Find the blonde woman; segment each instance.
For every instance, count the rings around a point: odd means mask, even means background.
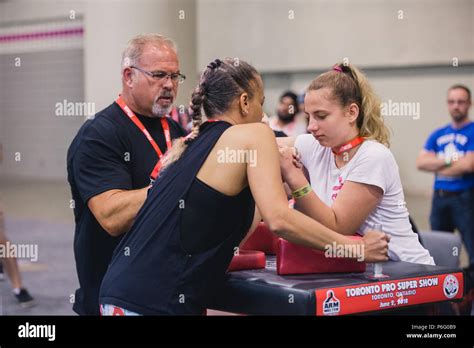
[[[435,264],[428,251],[421,246],[416,235],[412,230],[404,200],[404,195],[399,173],[399,169],[394,157],[389,149],[389,133],[381,118],[380,101],[373,91],[366,78],[355,66],[338,64],[332,70],[322,74],[313,80],[307,90],[304,103],[309,122],[308,130],[310,134],[301,135],[296,138],[279,139],[281,166],[283,177],[293,192],[298,210],[333,230],[345,235],[362,234],[375,227],[380,228],[390,236],[389,259],[425,264]]]

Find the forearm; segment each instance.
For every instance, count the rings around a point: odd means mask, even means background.
[[[361,243],[363,242],[351,240],[347,237],[333,231],[300,212],[287,208],[281,220],[276,232],[279,236],[291,242],[315,249],[324,250],[326,246],[330,245],[334,242],[337,244],[344,245],[357,243]]]
[[[112,235],[118,236],[128,231],[131,227],[139,210],[142,206],[147,196],[148,186],[142,189],[125,191],[119,191],[111,195],[108,199],[104,208],[101,213],[102,216],[98,219],[102,226]]]
[[[417,161],[417,168],[420,170],[424,171],[435,172],[440,170],[446,167],[446,163],[444,159],[428,156],[421,156]]]
[[[457,161],[452,163],[450,166],[443,169],[437,172],[437,174],[444,176],[458,176],[473,172],[474,171],[473,166],[473,162],[474,161],[469,158],[462,158]]]
[[[332,230],[344,234],[338,226],[336,216],[333,210],[328,206],[312,191],[305,196],[295,199],[295,208],[299,211],[317,221]],[[294,175],[293,178],[289,179],[287,183],[292,191],[294,191],[308,184],[308,180],[302,175]]]
[[[326,246],[335,242],[339,244],[351,244],[351,239],[333,231],[307,216],[293,209],[289,208],[287,198],[283,189],[281,177],[282,173],[279,167],[279,155],[273,135],[269,129],[260,125],[252,126],[252,139],[259,139],[250,144],[248,148],[258,150],[259,158],[259,162],[257,166],[247,166],[247,177],[252,194],[266,224],[270,230],[279,236],[292,242],[312,248],[323,250]]]

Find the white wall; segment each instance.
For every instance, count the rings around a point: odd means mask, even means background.
[[[394,1],[372,0],[224,0],[198,0],[198,66],[202,67],[209,61],[223,55],[240,57],[251,62],[262,72],[281,72],[322,69],[346,57],[355,64],[368,67],[377,66],[381,67],[407,65],[450,64],[453,57],[458,57],[461,62],[474,62],[474,50],[473,32],[474,24],[474,2],[470,0],[398,0]],[[403,19],[399,19],[399,10],[403,11]]]
[[[0,24],[7,22],[23,22],[27,23],[47,18],[68,17],[72,9],[78,15],[84,17],[85,31],[84,41],[85,53],[84,61],[85,101],[96,103],[96,109],[99,110],[111,103],[121,89],[120,75],[120,65],[121,53],[128,40],[137,34],[155,32],[170,36],[178,45],[181,69],[183,73],[187,75],[187,80],[180,87],[177,103],[187,103],[196,83],[196,24],[195,1],[191,0],[70,0],[63,1],[57,0],[13,0],[0,3]],[[184,11],[184,19],[180,19],[181,11]]]
[[[0,75],[1,79],[0,106],[0,141],[3,145],[4,161],[0,167],[2,176],[42,179],[66,179],[66,152],[71,140],[83,122],[82,117],[59,117],[55,113],[55,105],[65,99],[71,102],[81,102],[83,98],[83,69],[82,38],[78,36],[73,38],[58,38],[17,41],[11,44],[1,43],[0,48]],[[32,1],[19,0],[0,2],[0,34],[34,33],[60,28],[82,26],[83,3],[79,1]]]
[[[8,0],[0,3],[0,18],[1,24],[8,22],[27,22],[60,17],[65,18],[70,16],[70,11],[73,11],[77,14],[82,15],[84,8],[84,1],[80,0],[17,0]]]

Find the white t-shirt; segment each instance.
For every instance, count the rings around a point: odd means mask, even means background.
[[[384,232],[391,236],[389,244],[389,258],[395,261],[399,260],[409,262],[434,265],[434,261],[427,250],[419,243],[417,235],[412,231],[404,199],[404,195],[399,173],[399,168],[390,150],[382,144],[372,140],[367,140],[361,144],[355,155],[346,165],[341,168],[336,167],[334,156],[330,148],[322,146],[310,133],[296,137],[295,146],[301,155],[301,161],[309,173],[311,186],[317,195],[326,205],[331,206],[346,180],[380,187],[383,191],[383,198],[359,228],[358,232],[363,235],[376,224],[381,224]]]

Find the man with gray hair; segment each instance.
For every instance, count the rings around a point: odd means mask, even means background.
[[[114,103],[96,114],[93,120],[86,121],[70,145],[67,157],[68,180],[71,187],[76,225],[74,243],[74,250],[80,287],[75,293],[73,310],[81,315],[99,315],[98,293],[104,275],[112,256],[113,251],[120,241],[123,234],[129,230],[138,212],[145,200],[150,183],[150,177],[156,177],[159,168],[158,161],[171,146],[172,139],[184,136],[185,132],[177,123],[167,116],[171,110],[179,85],[186,77],[180,73],[176,46],[169,38],[155,34],[135,36],[128,44],[123,53],[121,70],[122,78],[122,92]],[[138,251],[129,249],[130,254]]]

